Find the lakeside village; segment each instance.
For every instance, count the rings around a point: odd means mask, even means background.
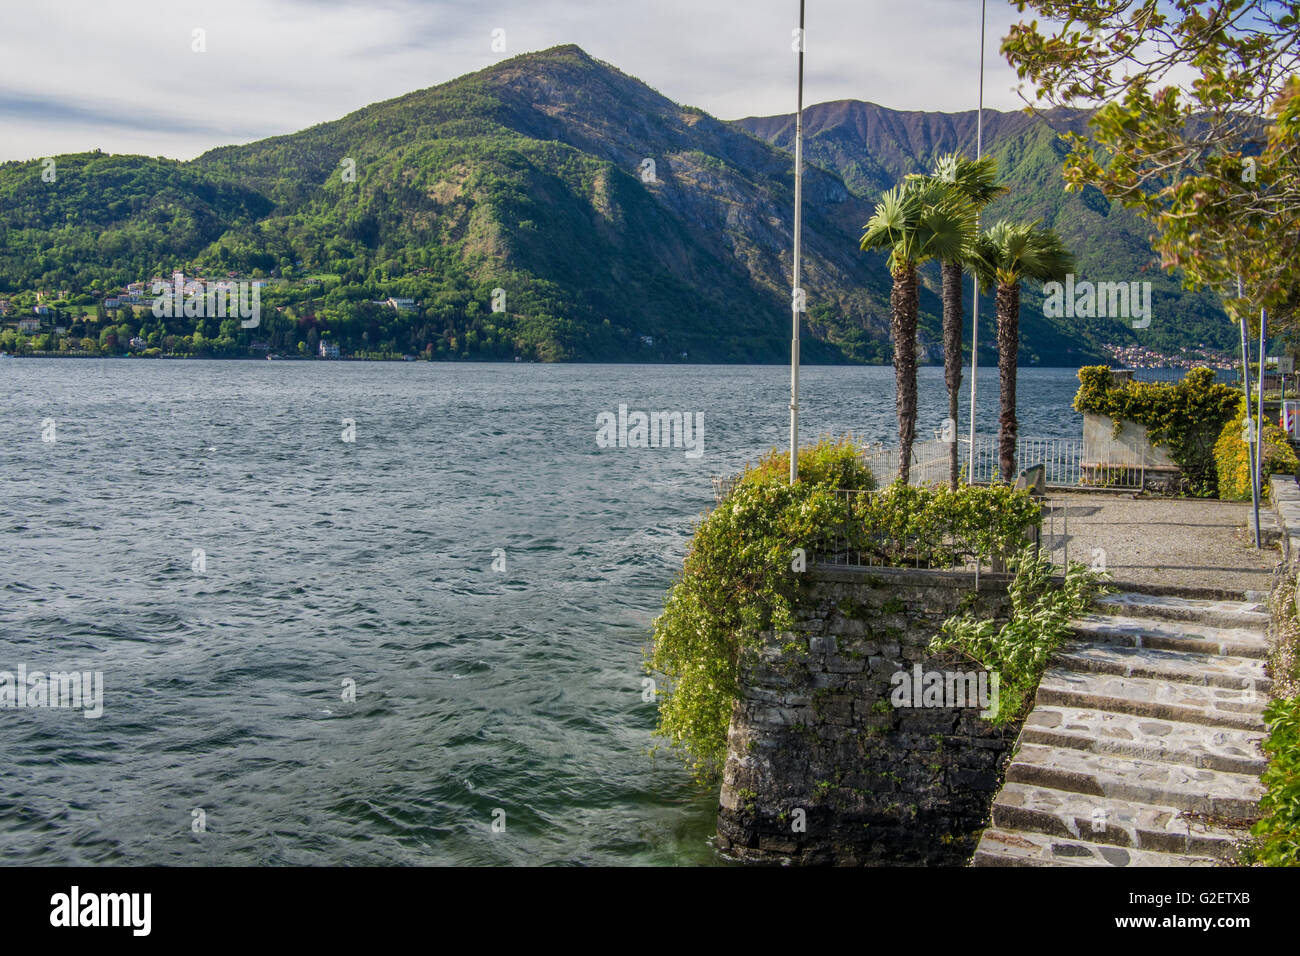
[[[230,273],[222,277],[186,275],[179,271],[166,278],[158,276],[112,289],[27,291],[0,297],[0,355],[46,357],[240,357],[399,360],[462,356],[491,341],[495,327],[482,324],[492,311],[453,315],[436,347],[427,345],[422,356],[412,345],[447,316],[424,310],[416,299],[397,296],[353,302],[337,314],[318,312],[319,299],[338,284],[338,276],[324,275],[288,280],[275,274],[247,276]],[[348,349],[341,340],[354,341],[362,347]]]
[[[420,300],[397,296],[364,300],[371,314],[359,336],[363,348],[351,348],[339,341],[350,318],[317,314],[315,301],[337,281],[337,276],[323,275],[291,280],[272,275],[189,276],[175,271],[170,277],[128,283],[120,288],[76,293],[69,290],[23,292],[0,298],[0,354],[45,357],[240,357],[396,360],[467,357],[492,341],[493,326],[477,327],[493,314],[484,309],[479,316],[459,315],[446,324],[437,346],[403,348],[396,335],[382,336],[387,326],[438,324],[445,316],[427,314]],[[1199,366],[1228,371],[1237,368],[1232,355],[1203,343],[1167,352],[1139,344],[1102,346],[1112,366],[1133,369],[1188,369]],[[250,298],[272,300],[256,318],[238,314],[237,304],[243,292],[246,313]],[[169,297],[205,300],[206,308],[172,306]],[[229,297],[230,308],[211,309],[213,292]],[[509,361],[509,348],[495,358]],[[642,344],[653,344],[652,338],[641,336]],[[376,312],[388,320],[374,321]]]
[[[1219,349],[1201,343],[1196,346],[1186,346],[1176,352],[1161,351],[1139,344],[1101,346],[1112,367],[1135,369],[1190,369],[1196,367],[1206,367],[1221,371],[1235,371],[1239,369],[1240,360]]]

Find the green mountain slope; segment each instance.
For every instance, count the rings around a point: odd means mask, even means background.
[[[263,296],[265,319],[255,331],[212,320],[157,320],[143,311],[122,324],[115,339],[183,340],[202,354],[246,354],[255,340],[275,350],[314,351],[316,340],[330,338],[348,352],[423,353],[436,358],[640,361],[782,362],[788,360],[793,180],[787,117],[727,122],[679,105],[573,45],[513,59],[292,134],[213,150],[188,163],[99,153],[55,157],[57,177],[46,183],[40,162],[0,164],[0,295],[65,289],[90,301],[123,284],[181,270],[192,276],[274,276]],[[888,317],[889,279],[882,256],[861,254],[856,246],[876,192],[974,136],[973,114],[894,114],[866,104],[840,103],[809,109],[803,277],[809,307],[802,356],[808,362],[888,362],[891,351]],[[1138,231],[1087,197],[1062,197],[1054,135],[1041,120],[998,113],[987,127],[1022,192],[1004,201],[1008,212],[1045,217],[1102,259],[1134,261],[1146,252]],[[1045,319],[1026,296],[1023,359],[1059,364],[1096,359],[1101,341],[1126,332],[1109,322],[1086,328]],[[939,305],[932,286],[922,292],[922,346],[930,360],[939,360]],[[379,303],[390,297],[414,299],[417,307],[400,312]],[[71,334],[105,336],[88,322]]]
[[[1079,279],[1097,282],[1152,282],[1152,314],[1149,328],[1135,330],[1130,322],[1099,318],[1048,319],[1043,316],[1039,291],[1026,286],[1022,314],[1025,359],[1033,361],[1075,349],[1087,351],[1103,343],[1144,345],[1170,351],[1190,344],[1232,349],[1235,333],[1213,293],[1182,291],[1180,277],[1165,275],[1149,245],[1150,228],[1131,212],[1108,202],[1096,189],[1066,194],[1060,169],[1067,150],[1058,132],[1087,132],[1087,112],[1053,110],[1037,115],[984,111],[984,150],[998,158],[1000,172],[1011,192],[986,210],[986,223],[1001,218],[1040,220],[1058,231],[1077,256]],[[895,111],[860,101],[839,101],[806,108],[804,153],[810,162],[841,175],[850,189],[871,200],[909,173],[929,171],[938,155],[955,149],[976,155],[976,111],[951,114]],[[735,124],[787,151],[793,151],[793,115],[739,119]],[[981,307],[981,333],[984,318],[992,312]],[[938,275],[928,277],[933,287]]]

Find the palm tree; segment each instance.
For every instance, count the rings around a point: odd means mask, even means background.
[[[942,284],[944,375],[948,396],[948,416],[955,429],[958,417],[960,388],[962,375],[963,281],[964,268],[970,249],[966,248],[960,255],[944,258],[941,265]],[[940,156],[929,179],[946,184],[957,196],[973,205],[976,215],[996,198],[1009,190],[997,182],[996,160],[991,155],[972,161],[959,151]],[[959,446],[954,433],[949,452],[949,485],[955,490],[958,484],[959,472]],[[973,246],[978,222],[976,218],[967,242]],[[913,173],[914,178],[925,178]]]
[[[960,257],[974,228],[975,214],[973,206],[959,197],[948,185],[928,178],[909,179],[883,194],[861,240],[861,250],[890,250],[888,264],[893,282],[890,303],[896,382],[896,404],[900,449],[899,476],[905,484],[910,478],[910,462],[916,422],[916,352],[919,303],[918,266],[931,259],[943,260]]]
[[[1061,281],[1074,269],[1074,260],[1057,233],[1037,223],[1016,223],[1002,219],[977,238],[970,262],[985,293],[996,285],[997,342],[1000,386],[999,442],[999,468],[1002,479],[1010,481],[1016,470],[1016,443],[1017,439],[1016,394],[1017,357],[1019,341],[1020,285],[1025,279],[1044,282]]]

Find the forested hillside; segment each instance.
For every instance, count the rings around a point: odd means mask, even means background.
[[[0,294],[29,314],[38,294],[74,342],[95,338],[104,349],[138,338],[166,352],[247,355],[252,348],[311,355],[327,339],[347,353],[406,354],[451,359],[775,362],[788,360],[793,177],[786,117],[725,122],[675,102],[571,45],[520,57],[296,133],[213,150],[190,162],[88,153],[0,165]],[[889,362],[888,277],[883,256],[859,253],[858,240],[878,192],[948,148],[973,148],[973,114],[896,114],[862,103],[838,103],[809,109],[804,224],[804,279],[808,308],[803,357],[808,362]],[[1014,189],[995,213],[1045,218],[1075,245],[1088,271],[1161,281],[1150,341],[1182,344],[1215,336],[1212,303],[1175,294],[1150,263],[1141,228],[1128,216],[1099,207],[1096,196],[1066,197],[1060,186],[1059,152],[1050,123],[1016,114],[995,114],[987,132]],[[252,329],[214,319],[155,319],[147,307],[104,309],[118,288],[175,272],[201,278],[265,278],[262,324]],[[1098,358],[1102,343],[1135,334],[1118,322],[1044,319],[1027,289],[1022,359],[1070,365]],[[938,361],[938,301],[930,287],[922,293],[922,349]],[[68,347],[51,329],[43,345]],[[391,298],[413,300],[405,309],[383,304]]]

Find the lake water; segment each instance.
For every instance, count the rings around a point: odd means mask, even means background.
[[[672,754],[651,755],[654,705],[642,701],[642,651],[697,516],[712,504],[710,475],[729,473],[788,437],[788,369],[775,367],[493,365],[0,359],[0,671],[102,671],[103,716],[56,708],[0,709],[0,862],[8,864],[711,864],[716,793],[698,790]],[[841,434],[894,443],[893,369],[811,367],[802,371],[802,435]],[[704,451],[597,447],[597,414],[631,409],[704,413]],[[1021,435],[1079,436],[1074,371],[1030,368],[1020,372]],[[920,436],[929,436],[946,414],[941,368],[920,370]],[[997,370],[985,369],[980,378],[980,430],[996,429]]]

